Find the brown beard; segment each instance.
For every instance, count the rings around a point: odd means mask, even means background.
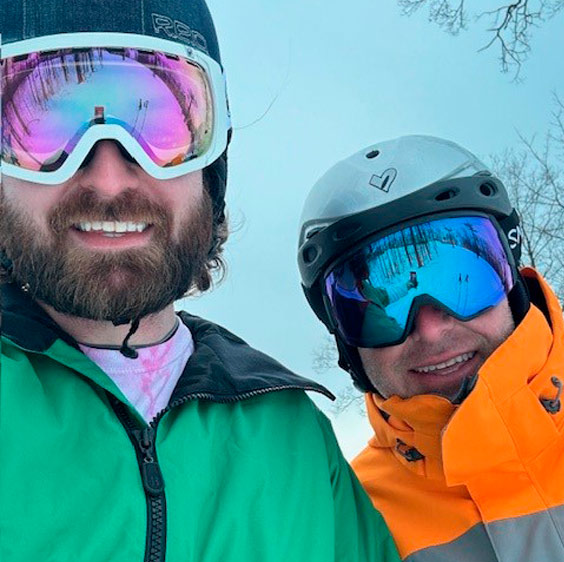
[[[27,287],[32,298],[50,305],[59,312],[78,317],[121,324],[160,311],[191,289],[206,267],[212,232],[212,206],[209,194],[204,188],[200,206],[189,213],[180,228],[177,241],[173,239],[172,216],[168,210],[145,197],[136,190],[126,190],[111,201],[100,200],[94,189],[86,189],[56,206],[48,215],[48,225],[51,236],[46,240],[33,229],[34,221],[26,214],[9,205],[2,194],[0,201],[0,248],[12,262],[11,280]],[[93,221],[123,221],[144,222],[152,225],[151,239],[145,247],[118,251],[104,251],[88,250],[69,243],[69,233],[74,223]]]

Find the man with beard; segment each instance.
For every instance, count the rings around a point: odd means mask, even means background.
[[[564,455],[564,412],[560,404],[564,374],[564,325],[559,300],[535,269],[519,267],[522,237],[517,215],[503,185],[474,155],[452,142],[428,136],[407,136],[370,146],[334,166],[316,184],[305,203],[299,258],[304,290],[314,311],[336,337],[342,367],[350,371],[357,386],[364,391],[374,436],[352,466],[390,527],[402,559],[409,561],[522,562],[564,560]],[[373,292],[405,285],[407,277],[412,287],[397,298],[378,301],[378,316],[371,314]]]
[[[115,1],[1,0],[3,44],[1,72],[2,106],[2,187],[0,203],[0,245],[3,272],[0,395],[0,560],[10,562],[39,560],[130,561],[331,561],[398,560],[389,533],[341,455],[328,421],[305,395],[305,389],[329,394],[323,387],[295,375],[222,328],[183,312],[176,314],[172,303],[190,290],[204,291],[210,287],[213,270],[222,268],[221,252],[226,236],[224,198],[230,121],[217,42],[210,14],[202,0]]]

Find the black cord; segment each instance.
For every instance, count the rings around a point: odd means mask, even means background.
[[[138,358],[138,352],[133,348],[129,346],[129,340],[134,334],[138,329],[140,321],[139,316],[132,321],[130,329],[122,344],[120,348],[120,353],[127,358],[134,359]]]

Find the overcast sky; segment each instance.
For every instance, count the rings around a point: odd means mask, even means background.
[[[226,280],[212,292],[197,299],[180,302],[182,308],[222,324],[300,374],[320,380],[335,393],[348,384],[348,375],[335,369],[319,376],[312,369],[313,350],[324,343],[324,330],[307,305],[300,288],[296,260],[297,233],[302,205],[311,186],[331,165],[370,144],[406,134],[431,134],[456,141],[487,161],[489,156],[517,144],[517,129],[528,137],[543,133],[549,124],[553,91],[564,95],[562,14],[536,31],[531,55],[522,72],[524,82],[517,84],[500,72],[497,51],[476,52],[489,40],[480,23],[454,38],[427,21],[425,11],[410,18],[401,16],[395,0],[283,0],[208,0],[216,24],[226,70],[235,130],[230,152],[230,175],[227,199],[233,231],[226,252],[229,270]],[[353,411],[338,417],[331,415],[329,400],[315,400],[329,414],[348,459],[365,444],[370,432],[367,421]]]

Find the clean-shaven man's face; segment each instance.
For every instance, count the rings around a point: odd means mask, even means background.
[[[22,285],[27,283],[33,297],[52,306],[60,312],[95,320],[105,320],[149,314],[161,310],[190,287],[205,265],[210,244],[212,227],[212,207],[210,197],[204,188],[201,170],[170,180],[158,180],[149,175],[136,163],[125,157],[120,146],[114,141],[107,140],[98,142],[80,170],[68,182],[53,186],[41,185],[3,176],[0,203],[0,245],[13,262],[15,279]]]
[[[395,395],[405,398],[423,394],[438,394],[452,400],[456,397],[465,379],[476,374],[488,357],[504,342],[514,329],[514,323],[507,299],[504,299],[501,303],[472,320],[463,322],[432,306],[423,306],[418,312],[413,331],[403,344],[377,349],[359,348],[360,356],[367,375],[380,394],[386,398]]]

